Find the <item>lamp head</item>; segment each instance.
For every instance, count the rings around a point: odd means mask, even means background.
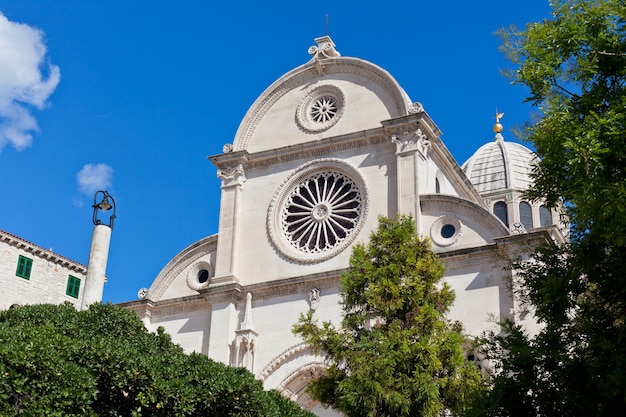
[[[110,217],[108,226],[112,228],[114,220],[116,217],[116,209],[115,202],[112,196],[106,191],[99,190],[94,196],[93,213],[93,218],[92,218],[94,225],[105,224],[98,217],[98,211],[105,212],[113,209],[113,213]],[[98,204],[96,201],[98,194],[102,194],[102,199]]]
[[[108,196],[105,194],[103,197],[102,201],[99,203],[97,205],[98,208],[103,211],[107,211],[111,209],[112,207],[108,199]]]

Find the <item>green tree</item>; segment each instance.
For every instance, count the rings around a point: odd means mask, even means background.
[[[318,326],[311,313],[302,316],[294,329],[315,352],[325,356],[329,365],[325,375],[313,382],[309,390],[315,398],[348,416],[440,416],[446,410],[461,414],[472,394],[481,387],[482,376],[474,363],[466,360],[463,347],[465,342],[460,325],[447,319],[446,314],[454,300],[454,293],[446,283],[442,282],[444,267],[440,259],[431,251],[430,242],[417,236],[413,218],[401,215],[397,220],[380,217],[378,230],[371,235],[369,243],[355,245],[350,261],[350,269],[342,275],[340,290],[344,314],[339,329],[327,321]]]
[[[161,329],[156,333],[149,333],[135,313],[110,304],[93,304],[87,311],[76,311],[72,305],[57,305],[22,306],[0,312],[0,416],[216,416],[300,417],[313,416],[282,396],[276,391],[264,391],[261,382],[245,369],[229,367],[200,354],[185,354]]]
[[[513,75],[514,81],[529,88],[529,101],[541,111],[538,120],[527,126],[525,133],[541,159],[533,174],[535,184],[528,194],[535,199],[545,197],[554,208],[562,200],[571,223],[571,241],[564,245],[545,245],[537,249],[534,262],[521,262],[516,265],[521,271],[520,296],[535,307],[537,319],[543,326],[538,335],[530,336],[517,326],[507,322],[504,335],[493,335],[484,346],[499,372],[483,408],[488,415],[515,416],[553,415],[582,416],[621,415],[626,408],[626,45],[626,4],[623,0],[551,1],[553,18],[527,25],[524,31],[508,30],[503,32],[505,51],[517,67]]]

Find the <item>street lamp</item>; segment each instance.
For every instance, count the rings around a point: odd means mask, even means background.
[[[94,194],[93,214],[92,219],[94,226],[90,252],[81,305],[81,309],[87,309],[89,305],[95,302],[101,302],[103,293],[104,285],[106,281],[106,268],[107,264],[111,233],[116,215],[116,206],[115,201],[108,191],[99,190]],[[112,209],[112,213],[107,224],[98,218],[100,213],[106,212]],[[101,201],[97,202],[100,196]]]
[[[113,228],[114,221],[116,217],[116,206],[115,201],[111,195],[107,191],[99,190],[94,194],[93,215],[92,219],[95,226],[96,225],[104,224],[98,217],[98,211],[105,212],[113,208],[113,212],[109,219],[108,227]],[[102,196],[102,200],[98,203],[96,203],[99,194],[103,195]]]

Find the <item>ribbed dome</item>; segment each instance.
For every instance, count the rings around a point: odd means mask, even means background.
[[[480,148],[463,164],[462,169],[480,194],[510,189],[521,190],[527,190],[532,182],[529,174],[537,158],[535,154],[523,145],[511,142],[505,142],[501,134],[497,133],[494,141],[484,145]]]

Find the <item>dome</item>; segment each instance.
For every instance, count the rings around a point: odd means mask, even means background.
[[[529,188],[532,182],[530,174],[537,157],[533,152],[521,144],[505,141],[500,133],[497,133],[494,141],[484,145],[480,148],[463,164],[462,169],[480,194],[498,191],[511,190],[525,190]]]

